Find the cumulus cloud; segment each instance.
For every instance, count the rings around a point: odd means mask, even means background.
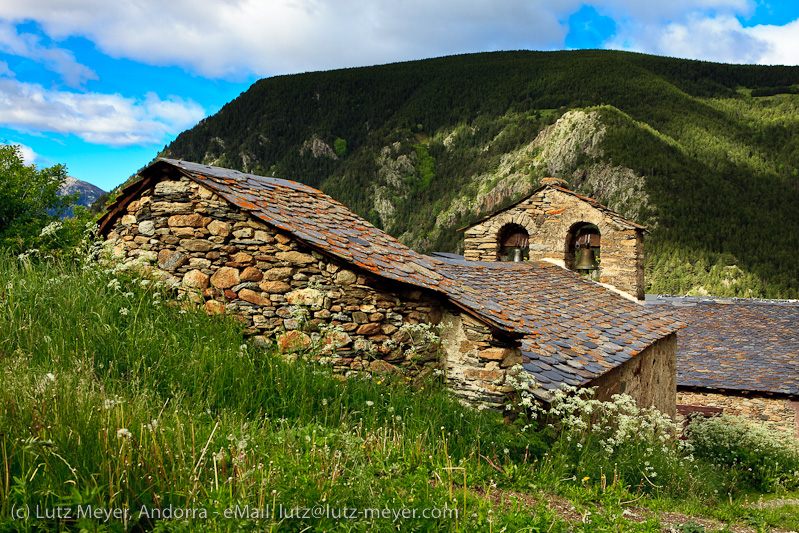
[[[746,17],[754,13],[757,0],[670,0],[666,2],[643,2],[639,0],[505,0],[490,2],[482,0],[407,0],[403,2],[352,0],[149,0],[107,2],[98,0],[0,0],[0,11],[7,22],[36,21],[47,35],[56,40],[72,36],[86,36],[102,53],[154,65],[176,65],[209,78],[260,76],[373,64],[468,52],[508,49],[562,49],[570,17],[584,6],[594,7],[599,15],[612,18],[617,28],[615,39],[601,46],[658,54],[719,61],[796,64],[796,25],[743,28],[736,17]],[[92,77],[64,50],[46,47],[28,37],[11,35],[7,26],[0,34],[0,45],[22,47],[27,54],[46,57],[74,84]]]
[[[156,65],[178,65],[196,73],[213,78],[255,74],[259,76],[372,64],[458,53],[519,48],[548,49],[562,48],[568,30],[567,19],[585,5],[594,7],[600,15],[612,18],[618,30],[616,39],[604,46],[652,53],[721,61],[748,62],[797,63],[793,52],[785,51],[785,44],[795,42],[796,28],[765,26],[755,30],[742,28],[735,17],[753,14],[756,0],[671,0],[667,2],[643,2],[639,0],[504,0],[490,3],[483,0],[408,0],[401,2],[350,0],[172,0],[168,2],[153,0],[102,2],[95,0],[0,0],[3,16],[10,21],[35,20],[55,40],[76,34],[90,39],[106,54]]]
[[[697,14],[693,14],[682,21],[669,23],[661,26],[651,25],[639,27],[632,31],[628,30],[619,33],[614,42],[608,43],[611,48],[627,49],[674,57],[730,63],[760,63],[770,49],[767,42],[744,29],[738,19],[732,16],[703,17]]]
[[[690,13],[680,20],[662,24],[650,24],[623,28],[613,39],[604,45],[609,48],[630,50],[674,57],[738,64],[799,65],[799,20],[782,26],[764,25],[744,27],[736,16],[729,15],[708,16],[700,13]]]
[[[763,64],[782,65],[799,65],[799,20],[782,26],[775,26],[761,25],[746,29],[746,33],[768,45],[768,49],[760,58],[758,62]]]
[[[367,2],[355,0],[227,0],[198,2],[194,0],[103,2],[101,7],[96,0],[27,0],[23,2],[0,0],[4,16],[9,20],[35,20],[55,39],[77,34],[89,38],[106,54],[159,65],[179,65],[206,76],[215,77],[249,74],[263,75],[369,64],[474,51],[527,48],[555,48],[561,46],[566,32],[564,21],[583,4],[580,0],[506,0],[499,2],[476,0],[407,0],[403,2]]]
[[[88,80],[98,80],[96,73],[90,68],[77,62],[75,56],[71,51],[56,47],[49,47],[42,44],[40,37],[29,33],[18,33],[15,27],[6,21],[0,24],[0,52],[29,59],[43,64],[47,69],[60,75],[67,86],[72,87],[83,87]]]
[[[0,77],[4,76],[13,77],[16,75],[9,69],[8,64],[8,63],[4,61],[0,61]]]
[[[611,16],[618,22],[628,21],[645,26],[652,24],[664,24],[682,19],[697,13],[728,15],[733,14],[746,16],[754,12],[755,6],[754,0],[671,0],[663,2],[632,0],[597,0],[586,4],[595,6],[602,14]]]
[[[37,160],[38,156],[32,148],[26,145],[18,144],[23,161],[27,165],[33,164]]]
[[[200,104],[171,95],[164,101],[154,93],[148,93],[144,99],[127,98],[117,94],[82,93],[48,90],[37,84],[24,83],[10,79],[0,79],[0,124],[13,129],[40,131],[74,135],[90,143],[118,146],[143,145],[163,142],[168,136],[176,134],[193,125],[206,115]]]

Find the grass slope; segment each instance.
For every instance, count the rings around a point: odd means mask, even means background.
[[[343,380],[309,358],[292,361],[247,343],[233,318],[208,317],[189,304],[177,302],[163,286],[130,276],[127,269],[65,263],[33,263],[0,255],[0,501],[0,531],[394,531],[398,528],[409,531],[656,531],[662,525],[655,514],[636,521],[622,512],[626,502],[705,512],[726,520],[744,519],[767,525],[798,526],[783,509],[754,510],[737,502],[752,475],[769,490],[794,487],[785,471],[799,461],[788,453],[779,468],[748,447],[732,468],[695,461],[664,442],[645,416],[625,417],[626,434],[587,431],[579,403],[565,403],[559,408],[574,425],[528,426],[503,423],[501,414],[462,407],[434,382],[410,386],[401,378],[362,375]],[[593,520],[575,523],[548,504],[546,495],[557,492],[568,498],[583,518],[590,512]],[[294,509],[316,506],[325,509],[323,516],[298,517]],[[116,509],[122,514],[110,519],[86,514]],[[362,510],[351,519],[341,519],[344,507]],[[628,412],[621,402],[612,415]],[[368,507],[382,514],[373,516],[361,512]]]

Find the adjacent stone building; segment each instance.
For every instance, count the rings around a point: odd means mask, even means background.
[[[682,422],[685,416],[697,414],[708,416],[722,413],[746,417],[780,431],[799,437],[799,302],[773,302],[742,299],[715,299],[691,297],[660,297],[649,303],[673,309],[687,325],[680,333],[677,354],[677,398],[678,420]]]
[[[123,260],[150,263],[145,267],[211,313],[233,313],[245,323],[251,336],[263,343],[276,342],[283,352],[313,347],[341,372],[401,372],[412,378],[440,372],[453,392],[468,402],[499,406],[515,391],[505,383],[508,373],[527,372],[535,381],[534,393],[545,402],[551,390],[566,385],[600,387],[600,397],[627,391],[643,406],[653,405],[672,416],[675,411],[675,333],[682,325],[669,311],[644,307],[558,266],[534,259],[517,263],[428,257],[414,252],[319,191],[296,182],[255,176],[205,165],[162,159],[140,172],[142,179],[125,189],[99,223],[101,234],[113,241],[115,254]],[[602,231],[602,264],[613,265],[614,250],[638,250],[641,229],[579,197],[594,209],[581,217]],[[565,189],[546,185],[545,196],[557,212],[553,199],[578,198]],[[443,357],[425,334],[428,328],[440,329]],[[625,287],[622,267],[607,268],[612,280]],[[559,227],[576,227],[564,218]]]
[[[614,287],[640,300],[644,300],[644,276],[643,227],[622,217],[594,200],[568,190],[565,180],[545,177],[542,186],[524,199],[465,228],[465,259],[481,261],[510,261],[514,260],[511,250],[530,260],[547,260],[574,271],[578,258],[576,252],[581,247],[590,248],[599,260],[599,267],[594,277],[600,282]]]

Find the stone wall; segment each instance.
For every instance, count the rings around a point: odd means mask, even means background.
[[[583,222],[598,226],[601,236],[601,261],[598,278],[600,282],[608,284],[641,300],[644,298],[644,268],[643,236],[641,230],[575,196],[552,187],[546,187],[517,205],[465,230],[465,259],[477,261],[498,261],[499,235],[502,229],[509,224],[517,224],[525,228],[529,235],[529,260],[546,259],[566,267],[572,267],[574,258],[569,256],[568,243],[577,227]]]
[[[489,329],[469,315],[446,313],[444,321],[448,326],[443,330],[442,339],[445,357],[444,365],[448,386],[458,397],[472,404],[481,404],[499,408],[506,399],[515,389],[505,384],[507,370],[515,365],[522,363],[521,351],[517,342],[507,341],[505,346],[496,346],[496,339]]]
[[[159,276],[211,313],[231,313],[239,317],[257,341],[264,343],[276,342],[281,351],[290,352],[316,345],[329,355],[338,372],[361,370],[399,372],[419,378],[445,368],[452,373],[451,385],[456,394],[469,401],[496,405],[502,401],[502,389],[494,383],[504,379],[501,356],[505,353],[485,326],[458,310],[448,309],[441,295],[406,284],[382,278],[307,247],[291,235],[275,229],[244,212],[201,185],[183,176],[179,181],[162,181],[142,192],[140,197],[128,204],[126,213],[118,219],[107,237],[117,242],[113,252],[120,257],[147,259],[153,263],[151,274]],[[473,361],[459,363],[448,356],[446,364],[438,359],[438,345],[424,341],[424,331],[412,327],[418,324],[442,325],[445,336],[465,335]],[[460,333],[448,333],[445,326],[455,324]],[[445,312],[449,319],[442,322]]]
[[[596,398],[605,401],[610,400],[612,395],[626,393],[636,400],[637,405],[642,408],[654,407],[675,419],[676,415],[676,334],[672,334],[651,345],[633,358],[596,379],[590,385],[598,387]]]
[[[799,439],[799,401],[789,399],[750,394],[752,395],[730,393],[726,394],[696,390],[680,390],[677,394],[677,404],[681,406],[693,406],[722,408],[724,414],[744,417],[768,426],[782,432],[790,433]],[[678,423],[683,424],[685,420],[685,416],[678,416]]]

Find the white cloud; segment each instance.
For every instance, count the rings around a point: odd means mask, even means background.
[[[658,1],[624,0],[598,0],[593,2],[588,1],[586,4],[595,6],[601,13],[611,16],[618,21],[631,20],[636,25],[646,26],[652,24],[662,25],[685,19],[693,14],[700,13],[722,15],[736,14],[745,16],[751,14],[756,6],[755,0],[680,0]]]
[[[763,42],[768,44],[768,49],[760,58],[758,62],[762,64],[783,65],[799,65],[799,19],[783,26],[775,26],[761,25],[746,29],[747,33]]]
[[[26,165],[30,165],[34,163],[38,157],[38,156],[32,148],[26,145],[19,144],[20,153],[22,157],[23,161]]]
[[[759,0],[673,0],[657,2],[634,0],[435,0],[376,1],[360,0],[123,0],[0,0],[0,11],[7,21],[36,21],[53,40],[79,35],[88,38],[104,53],[117,58],[126,58],[152,65],[177,65],[206,77],[260,76],[382,63],[467,52],[508,49],[562,49],[569,16],[587,4],[616,21],[617,35],[607,46],[643,52],[718,61],[745,62],[796,63],[796,26],[743,28],[735,17],[752,15]],[[62,70],[78,65],[71,56],[60,56],[48,48]],[[69,80],[91,79],[89,73],[75,72]],[[43,52],[40,44],[32,43],[28,49]]]
[[[708,16],[701,13],[690,13],[679,20],[662,24],[651,24],[622,28],[613,39],[605,44],[609,48],[622,49],[675,57],[728,63],[782,65],[799,65],[799,19],[783,26],[763,25],[745,28],[736,17],[731,15]]]
[[[29,59],[43,64],[47,69],[60,75],[67,86],[72,87],[83,87],[88,80],[98,80],[96,73],[88,67],[77,62],[74,55],[71,51],[62,48],[45,46],[40,43],[41,39],[37,36],[27,33],[20,34],[12,24],[0,22],[0,52]]]
[[[346,0],[224,0],[217,1],[173,0],[166,2],[153,0],[108,2],[96,0],[0,0],[0,10],[8,20],[36,20],[48,34],[55,39],[77,34],[89,38],[106,54],[158,65],[179,65],[209,77],[234,76],[238,74],[264,75],[370,64],[490,49],[553,48],[561,46],[567,30],[561,22],[580,7],[582,0],[506,0],[495,2],[480,0],[408,0],[401,2]]]
[[[736,17],[730,16],[705,17],[693,14],[684,20],[663,25],[650,25],[638,27],[632,31],[627,30],[619,33],[614,41],[608,44],[610,48],[627,49],[674,57],[729,63],[759,63],[770,48],[768,43],[746,31]]]
[[[118,146],[141,145],[159,143],[193,125],[206,115],[200,104],[172,96],[163,101],[154,93],[150,93],[142,100],[123,97],[117,94],[81,93],[48,90],[36,84],[24,83],[9,79],[0,79],[0,125],[23,131],[30,130],[74,135],[90,143]]]
[[[8,63],[4,61],[0,61],[0,77],[4,76],[13,77],[16,75],[9,69],[8,64]]]

